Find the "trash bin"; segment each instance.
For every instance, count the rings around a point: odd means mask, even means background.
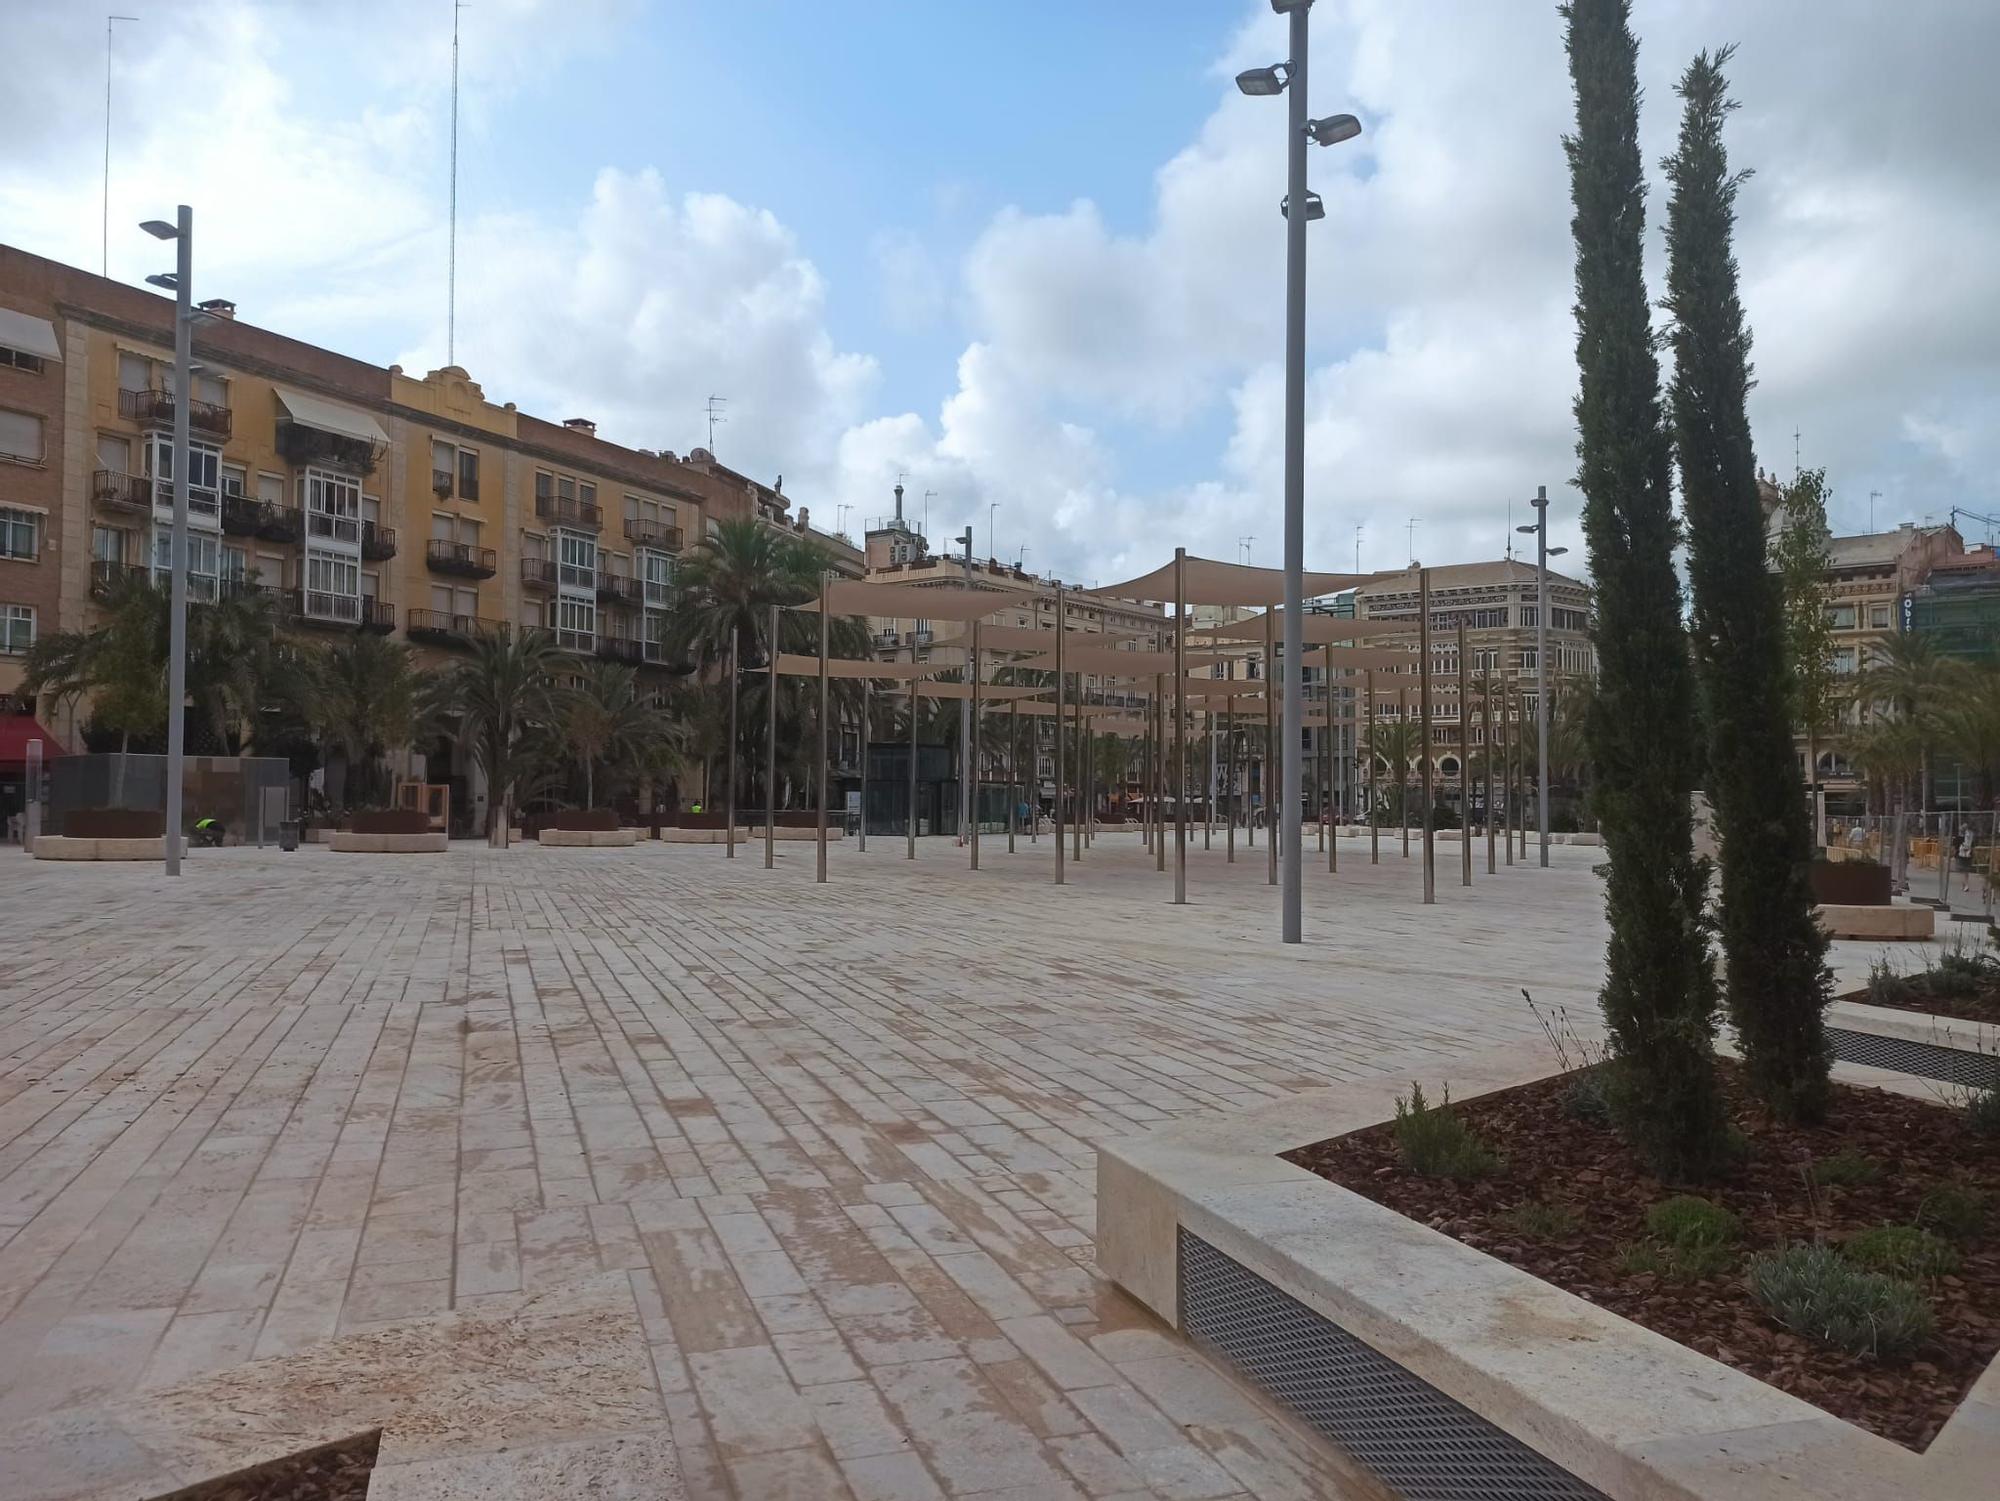
[[[300,841],[300,823],[296,821],[281,821],[279,825],[279,848],[284,851],[297,851]]]

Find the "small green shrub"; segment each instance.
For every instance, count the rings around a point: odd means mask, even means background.
[[[1911,1283],[1855,1266],[1830,1247],[1814,1244],[1797,1244],[1753,1257],[1749,1271],[1749,1286],[1754,1299],[1782,1326],[1802,1336],[1848,1352],[1890,1358],[1908,1355],[1931,1337],[1936,1321],[1926,1296]]]
[[[1840,1248],[1847,1259],[1870,1270],[1908,1279],[1928,1279],[1953,1273],[1959,1263],[1959,1254],[1949,1243],[1927,1230],[1911,1225],[1873,1227],[1851,1236]]]
[[[1939,1235],[1958,1240],[1968,1240],[1979,1234],[1986,1221],[1989,1209],[1988,1195],[1971,1185],[1957,1182],[1947,1182],[1929,1190],[1921,1202],[1916,1217],[1916,1224]]]
[[[1581,1214],[1568,1205],[1543,1202],[1527,1202],[1510,1209],[1497,1217],[1498,1222],[1522,1237],[1535,1240],[1559,1239],[1574,1233],[1582,1224]]]
[[[1499,1159],[1453,1112],[1447,1085],[1441,1103],[1434,1107],[1427,1103],[1420,1086],[1414,1083],[1409,1099],[1396,1099],[1394,1133],[1405,1166],[1422,1176],[1472,1180],[1489,1175],[1499,1167]]]
[[[1693,1195],[1680,1195],[1663,1201],[1649,1209],[1646,1221],[1649,1234],[1656,1241],[1674,1249],[1683,1251],[1727,1244],[1737,1238],[1741,1225],[1734,1214],[1704,1198]]]
[[[1879,1003],[1895,1005],[1908,1003],[1915,998],[1916,990],[1909,979],[1897,973],[1886,958],[1879,958],[1871,964],[1867,989],[1869,999]]]
[[[1740,1254],[1735,1247],[1724,1242],[1681,1247],[1650,1240],[1628,1243],[1621,1248],[1617,1263],[1619,1270],[1628,1273],[1648,1273],[1680,1280],[1699,1280],[1719,1275],[1733,1268]]]
[[[1986,1138],[2000,1138],[2000,1088],[1989,1087],[1968,1089],[1964,1099],[1963,1108],[1966,1126],[1974,1135]]]
[[[1822,1186],[1853,1187],[1875,1182],[1881,1175],[1881,1165],[1874,1159],[1850,1150],[1842,1151],[1814,1161],[1809,1170],[1813,1183]]]
[[[1601,1065],[1579,1071],[1564,1085],[1560,1099],[1562,1111],[1572,1119],[1595,1125],[1608,1125],[1612,1117],[1609,1083]]]

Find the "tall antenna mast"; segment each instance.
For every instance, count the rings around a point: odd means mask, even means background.
[[[712,456],[714,448],[714,431],[717,424],[727,420],[720,410],[726,403],[726,398],[711,394],[707,399],[705,407],[708,435],[708,449]]]
[[[452,51],[452,84],[450,146],[450,187],[448,243],[448,286],[447,365],[455,365],[455,285],[459,80],[459,35],[460,13],[464,7],[463,0],[454,0]]]
[[[1414,529],[1417,524],[1417,518],[1411,517],[1407,524],[1407,551],[1411,568],[1415,567],[1417,562],[1414,546]],[[1511,549],[1509,554],[1511,558]]]
[[[1800,448],[1801,432],[1795,425],[1794,437],[1795,455],[1795,466],[1794,477],[1796,482],[1802,471],[1802,467],[1800,459]]]
[[[1355,529],[1355,571],[1358,575],[1361,571],[1361,553],[1363,529],[1363,525],[1357,525]]]
[[[112,112],[112,55],[114,23],[121,21],[135,22],[140,18],[123,15],[106,15],[106,67],[103,187],[103,200],[101,230],[101,275],[108,277],[108,210]]]

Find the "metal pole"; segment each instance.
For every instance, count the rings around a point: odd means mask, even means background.
[[[1063,667],[1066,603],[1063,587],[1058,580],[1055,585],[1055,665],[1056,681],[1054,727],[1055,792],[1054,805],[1055,884],[1063,884],[1065,880],[1063,837],[1063,802],[1065,779],[1064,733],[1062,714],[1064,703],[1064,680]]]
[[[972,701],[969,696],[961,701],[961,724],[960,817],[959,842],[964,845],[970,837],[968,828],[974,807],[973,786],[974,779],[972,725]],[[969,522],[962,537],[965,583],[969,591],[972,580],[972,527]],[[968,657],[966,679],[969,684],[975,665]]]
[[[1331,739],[1333,730],[1332,697],[1333,646],[1329,643],[1324,646],[1324,689],[1325,723],[1323,730],[1326,788],[1322,795],[1322,836],[1328,856],[1328,870],[1330,874],[1337,872],[1337,830],[1332,826],[1325,804],[1326,795],[1331,792],[1333,779],[1332,773],[1333,759]]]
[[[1283,753],[1277,737],[1275,688],[1277,684],[1273,675],[1276,668],[1272,617],[1268,608],[1265,614],[1266,653],[1265,658],[1266,691],[1265,696],[1265,757],[1262,789],[1267,820],[1267,885],[1280,884],[1280,833],[1279,796],[1274,791],[1274,782],[1283,783],[1283,770],[1276,764]],[[1282,941],[1298,941],[1287,934],[1281,934]],[[1281,888],[1281,908],[1284,893]]]
[[[1544,868],[1549,866],[1550,828],[1549,812],[1547,632],[1550,608],[1547,559],[1548,500],[1545,486],[1539,486],[1534,503],[1537,515],[1538,588],[1537,637],[1537,756],[1539,863]]]
[[[177,217],[177,236],[174,401],[174,496],[170,560],[171,602],[169,657],[165,872],[171,877],[180,874],[182,842],[188,550],[189,410],[191,379],[191,266],[192,210],[181,204]]]
[[[1019,775],[1019,724],[1018,701],[1012,701],[1009,710],[1009,737],[1007,767],[1008,803],[1006,812],[1008,851],[1011,855],[1016,850],[1016,826],[1019,821],[1019,810],[1021,805]]]
[[[906,859],[915,860],[918,807],[918,767],[920,703],[920,679],[913,675],[910,686],[910,720],[908,792],[906,819]],[[917,638],[921,622],[913,622],[911,653],[913,666],[918,662]]]
[[[1428,568],[1419,570],[1420,598],[1420,709],[1421,743],[1420,753],[1422,812],[1422,899],[1425,904],[1435,904],[1434,779],[1434,760],[1432,752],[1432,665],[1430,647],[1430,600]]]
[[[1212,840],[1215,817],[1215,803],[1217,791],[1217,722],[1212,710],[1212,699],[1204,699],[1204,714],[1208,729],[1207,782],[1207,793],[1204,809],[1204,851],[1212,850]]]
[[[1175,724],[1173,769],[1175,804],[1175,859],[1174,904],[1185,904],[1187,839],[1185,796],[1187,781],[1186,750],[1186,636],[1188,620],[1185,598],[1185,548],[1177,547],[1175,557],[1176,620],[1175,635],[1175,689],[1174,702]]]
[[[1150,716],[1154,743],[1153,784],[1150,789],[1155,842],[1154,847],[1156,872],[1164,873],[1166,869],[1166,844],[1165,791],[1168,781],[1168,741],[1166,721],[1165,674],[1156,674]]]
[[[1075,753],[1080,759],[1076,762],[1076,777],[1080,805],[1086,792],[1089,769],[1082,758],[1087,754],[1083,739],[1082,697],[1083,693],[1082,676],[1079,672],[1076,700],[1073,704],[1070,732]],[[1088,806],[1080,806],[1071,826],[1072,848],[1072,859],[1080,863],[1083,853],[1083,829],[1088,817]]]
[[[820,578],[819,618],[820,622],[818,676],[818,788],[816,881],[823,884],[827,879],[827,812],[829,745],[829,713],[828,662],[830,619],[827,584],[830,575],[823,571]]]
[[[981,653],[980,648],[980,621],[972,621],[970,668],[970,734],[968,744],[968,777],[970,784],[969,868],[976,871],[979,867],[979,782],[977,748],[979,735]]]
[[[1481,695],[1484,732],[1484,752],[1482,757],[1485,789],[1483,817],[1486,839],[1487,871],[1489,875],[1496,874],[1496,810],[1494,800],[1494,761],[1496,752],[1493,715],[1493,673],[1483,669]]]
[[[1465,615],[1461,610],[1457,623],[1457,650],[1459,713],[1459,738],[1461,885],[1469,887],[1472,883],[1470,737],[1470,703]]]
[[[767,711],[766,804],[764,865],[766,869],[773,868],[775,855],[776,754],[775,749],[777,722],[778,647],[780,618],[780,606],[772,604],[770,611]]]
[[[857,852],[866,852],[866,832],[869,746],[872,714],[872,679],[863,679],[863,711],[861,723],[859,768],[860,774],[859,808],[857,822]]]
[[[1514,731],[1515,706],[1510,691],[1511,683],[1503,677],[1501,688],[1501,707],[1502,733],[1506,741],[1502,765],[1501,799],[1503,808],[1502,835],[1506,865],[1514,864],[1514,826],[1516,815],[1514,805],[1514,759],[1517,747]]]
[[[735,859],[736,761],[738,750],[738,704],[739,624],[732,620],[728,662],[729,731],[725,773],[726,858]]]
[[[1308,4],[1295,4],[1290,12],[1290,75],[1287,81],[1287,262],[1285,407],[1284,586],[1284,695],[1280,763],[1282,813],[1273,820],[1273,859],[1278,858],[1277,830],[1299,811],[1301,803],[1301,753],[1303,649],[1304,456],[1306,230],[1309,219],[1306,162],[1308,110]],[[1282,853],[1282,942],[1302,942],[1302,887],[1301,842],[1295,830],[1284,837]]]
[[[1410,851],[1409,824],[1407,803],[1409,794],[1409,774],[1408,757],[1405,752],[1403,762],[1397,770],[1397,784],[1399,792],[1399,821],[1401,825],[1401,855],[1407,860]],[[1406,685],[1398,687],[1398,710],[1399,742],[1402,747],[1407,747],[1407,730],[1409,723]]]
[[[1377,813],[1378,794],[1375,743],[1376,701],[1373,683],[1373,668],[1364,671],[1365,710],[1368,744],[1366,787],[1371,864],[1379,864],[1379,823]]]
[[[1235,696],[1231,695],[1225,699],[1226,711],[1229,721],[1226,732],[1226,749],[1228,769],[1226,789],[1229,800],[1225,812],[1226,863],[1235,863],[1236,796],[1237,766],[1237,738],[1234,714]]]

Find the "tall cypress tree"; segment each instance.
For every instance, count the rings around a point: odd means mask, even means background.
[[[1721,131],[1732,109],[1722,68],[1733,49],[1696,56],[1677,86],[1685,107],[1677,152],[1663,163],[1670,182],[1668,298],[1675,364],[1670,403],[1689,542],[1696,656],[1704,687],[1713,801],[1721,844],[1720,920],[1728,1007],[1753,1087],[1780,1118],[1816,1121],[1826,1113],[1831,1055],[1821,1015],[1830,995],[1825,939],[1814,921],[1808,878],[1812,831],[1795,754],[1780,581],[1770,568],[1746,403],[1750,381],[1749,349],[1732,246],[1736,194],[1745,174],[1730,174]]]
[[[1577,106],[1577,132],[1565,140],[1572,181],[1580,389],[1576,407],[1584,527],[1596,590],[1599,680],[1585,729],[1595,780],[1595,802],[1609,858],[1607,974],[1601,997],[1615,1059],[1615,1102],[1622,1129],[1660,1173],[1699,1178],[1719,1166],[1729,1143],[1711,1054],[1718,996],[1702,916],[1706,870],[1693,856],[1690,799],[1694,767],[1695,690],[1672,552],[1678,535],[1670,495],[1670,452],[1643,272],[1644,185],[1639,147],[1636,53],[1627,0],[1575,0],[1562,8]]]

